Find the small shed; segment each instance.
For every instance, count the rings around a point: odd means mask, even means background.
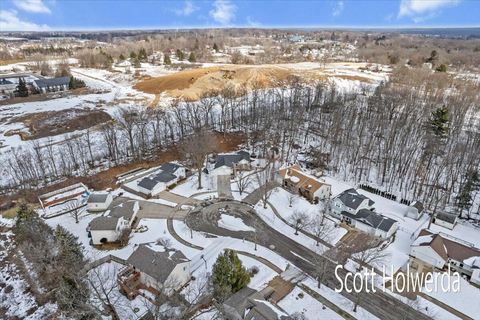
[[[433,223],[451,230],[453,230],[454,227],[457,221],[457,215],[443,212],[439,212],[441,213],[436,213],[434,218]]]
[[[87,211],[94,212],[102,211],[106,211],[111,204],[113,200],[113,197],[111,193],[103,192],[95,192],[91,194],[90,195],[87,201]]]

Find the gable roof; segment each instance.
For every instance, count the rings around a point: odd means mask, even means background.
[[[418,211],[418,213],[420,213],[424,211],[424,207],[422,203],[418,201],[415,201],[410,204],[410,207],[413,207],[417,209]]]
[[[242,160],[245,160],[250,161],[250,155],[248,152],[244,151],[240,151],[234,154],[221,154],[217,155],[216,160],[215,166],[214,167],[215,169],[223,166],[227,166],[231,168],[233,168],[234,164],[236,164]]]
[[[391,228],[397,221],[374,212],[367,209],[360,209],[357,214],[352,214],[343,210],[341,214],[350,218],[358,221],[370,226],[375,229],[378,229],[383,231],[388,232]]]
[[[115,207],[109,212],[108,216],[113,217],[119,218],[121,217],[128,221],[131,219],[138,207],[138,202],[136,201],[128,201],[126,202],[121,204]]]
[[[175,163],[169,162],[168,162],[161,165],[160,168],[163,172],[174,173],[177,169],[181,167],[180,165]]]
[[[143,178],[143,179],[138,182],[138,186],[142,187],[148,190],[150,190],[154,189],[157,184],[163,182],[168,182],[173,180],[177,178],[177,176],[169,172],[161,171],[151,176]]]
[[[37,86],[41,88],[44,87],[55,86],[64,85],[68,85],[70,81],[70,77],[66,76],[67,77],[60,77],[47,79],[47,78],[44,79],[34,80],[34,82]]]
[[[87,203],[105,203],[107,199],[110,194],[108,193],[102,193],[94,192],[96,193],[91,193],[87,201]]]
[[[140,271],[150,276],[154,279],[162,283],[165,282],[177,264],[183,263],[189,261],[180,250],[167,250],[163,247],[163,251],[159,251],[152,249],[149,245],[141,244],[130,256],[127,260],[127,263],[131,265]]]
[[[329,184],[320,181],[310,176],[302,171],[301,167],[297,164],[296,164],[289,167],[283,168],[278,171],[280,175],[283,179],[288,179],[294,176],[298,181],[292,181],[298,188],[302,188],[308,190],[312,194],[325,185],[330,186]]]
[[[346,206],[353,209],[357,209],[362,202],[366,199],[368,200],[369,207],[370,206],[374,205],[374,201],[363,195],[358,193],[354,188],[351,188],[346,190],[337,196],[336,198],[340,200]]]
[[[118,223],[119,218],[117,217],[105,216],[101,216],[94,218],[89,224],[90,231],[91,230],[116,230]]]
[[[427,229],[423,229],[419,234],[416,241],[411,245],[418,246],[428,246],[430,247],[445,260],[448,260],[448,258],[458,261],[464,261],[470,258],[475,257],[480,257],[480,249],[473,246],[473,244],[468,243],[454,237],[449,236],[438,233],[434,233]],[[418,239],[422,239],[421,241]],[[474,261],[473,259],[470,260]]]
[[[448,223],[454,224],[457,218],[457,215],[453,214],[452,214],[441,212],[435,214],[435,219],[436,219],[447,222]]]

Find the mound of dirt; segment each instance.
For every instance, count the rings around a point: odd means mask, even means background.
[[[187,100],[196,100],[206,94],[217,92],[225,87],[229,87],[239,92],[244,89],[273,87],[279,85],[295,74],[293,71],[287,68],[276,66],[235,66],[219,66],[180,71],[180,72],[164,76],[149,79],[141,81],[134,86],[135,89],[152,94],[159,94],[164,92],[173,97],[180,98]]]
[[[20,131],[15,131],[7,132],[5,135],[19,134],[22,140],[36,139],[71,132],[78,130],[86,129],[91,127],[111,120],[111,117],[106,112],[99,110],[92,110],[87,108],[85,109],[67,109],[59,111],[52,111],[35,113],[31,113],[21,116],[15,117],[10,120],[10,123],[17,122],[23,122],[30,132]]]

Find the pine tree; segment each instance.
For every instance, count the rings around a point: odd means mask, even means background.
[[[183,61],[184,59],[184,53],[179,49],[176,50],[176,55],[178,59],[178,60]]]
[[[164,64],[167,65],[171,65],[171,60],[169,54],[165,54],[164,57]]]
[[[441,139],[445,138],[447,136],[448,132],[449,118],[448,109],[444,106],[440,108],[438,108],[432,112],[431,116],[429,120],[429,127],[435,136],[436,136]]]
[[[217,44],[215,43],[214,43],[213,47],[213,51],[214,49],[216,53],[217,52],[218,54],[219,49]]]
[[[445,64],[442,64],[438,66],[435,70],[438,72],[446,72],[447,70],[447,68]]]
[[[145,61],[147,58],[147,54],[145,49],[143,48],[142,47],[139,51],[138,55],[138,59],[141,61]]]
[[[469,209],[473,203],[472,192],[480,188],[480,179],[479,174],[476,170],[472,170],[467,173],[467,178],[465,183],[462,187],[457,197],[457,204],[460,211],[460,217],[464,209]]]
[[[133,59],[137,58],[137,54],[136,53],[132,51],[130,54],[130,58]]]
[[[124,61],[125,60],[125,56],[122,54],[120,54],[119,59],[119,61]]]
[[[189,56],[188,61],[192,63],[196,62],[196,58],[194,53],[192,51]]]
[[[138,58],[134,58],[136,59],[133,59],[133,65],[135,68],[139,68],[141,67],[140,60]]]
[[[219,301],[223,301],[230,295],[244,288],[250,281],[250,275],[242,264],[242,263],[235,251],[227,249],[223,254],[219,255],[213,267],[213,272],[212,277],[213,281],[214,293],[215,298]]]
[[[27,97],[28,95],[28,89],[25,80],[23,78],[19,78],[19,83],[17,87],[18,95],[18,96],[23,97]]]

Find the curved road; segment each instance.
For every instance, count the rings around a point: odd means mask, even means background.
[[[222,236],[228,236],[252,241],[268,248],[272,243],[275,247],[274,251],[310,276],[316,278],[318,265],[325,264],[327,270],[323,283],[333,289],[340,286],[334,275],[334,271],[337,264],[312,251],[267,225],[264,221],[260,219],[249,205],[235,201],[210,203],[198,207],[189,214],[186,220],[187,225],[192,229]],[[376,293],[361,292],[359,305],[366,310],[381,319],[396,320],[400,319],[405,320],[409,319],[413,320],[432,319],[426,315],[416,310],[377,288]],[[217,227],[217,222],[219,214],[219,209],[228,207],[228,213],[241,217],[244,223],[255,228],[257,232],[245,231],[232,231]],[[355,301],[357,296],[344,290],[341,294],[350,300]],[[339,273],[342,278],[346,277],[346,273],[342,268]],[[348,286],[352,286],[351,280]]]

